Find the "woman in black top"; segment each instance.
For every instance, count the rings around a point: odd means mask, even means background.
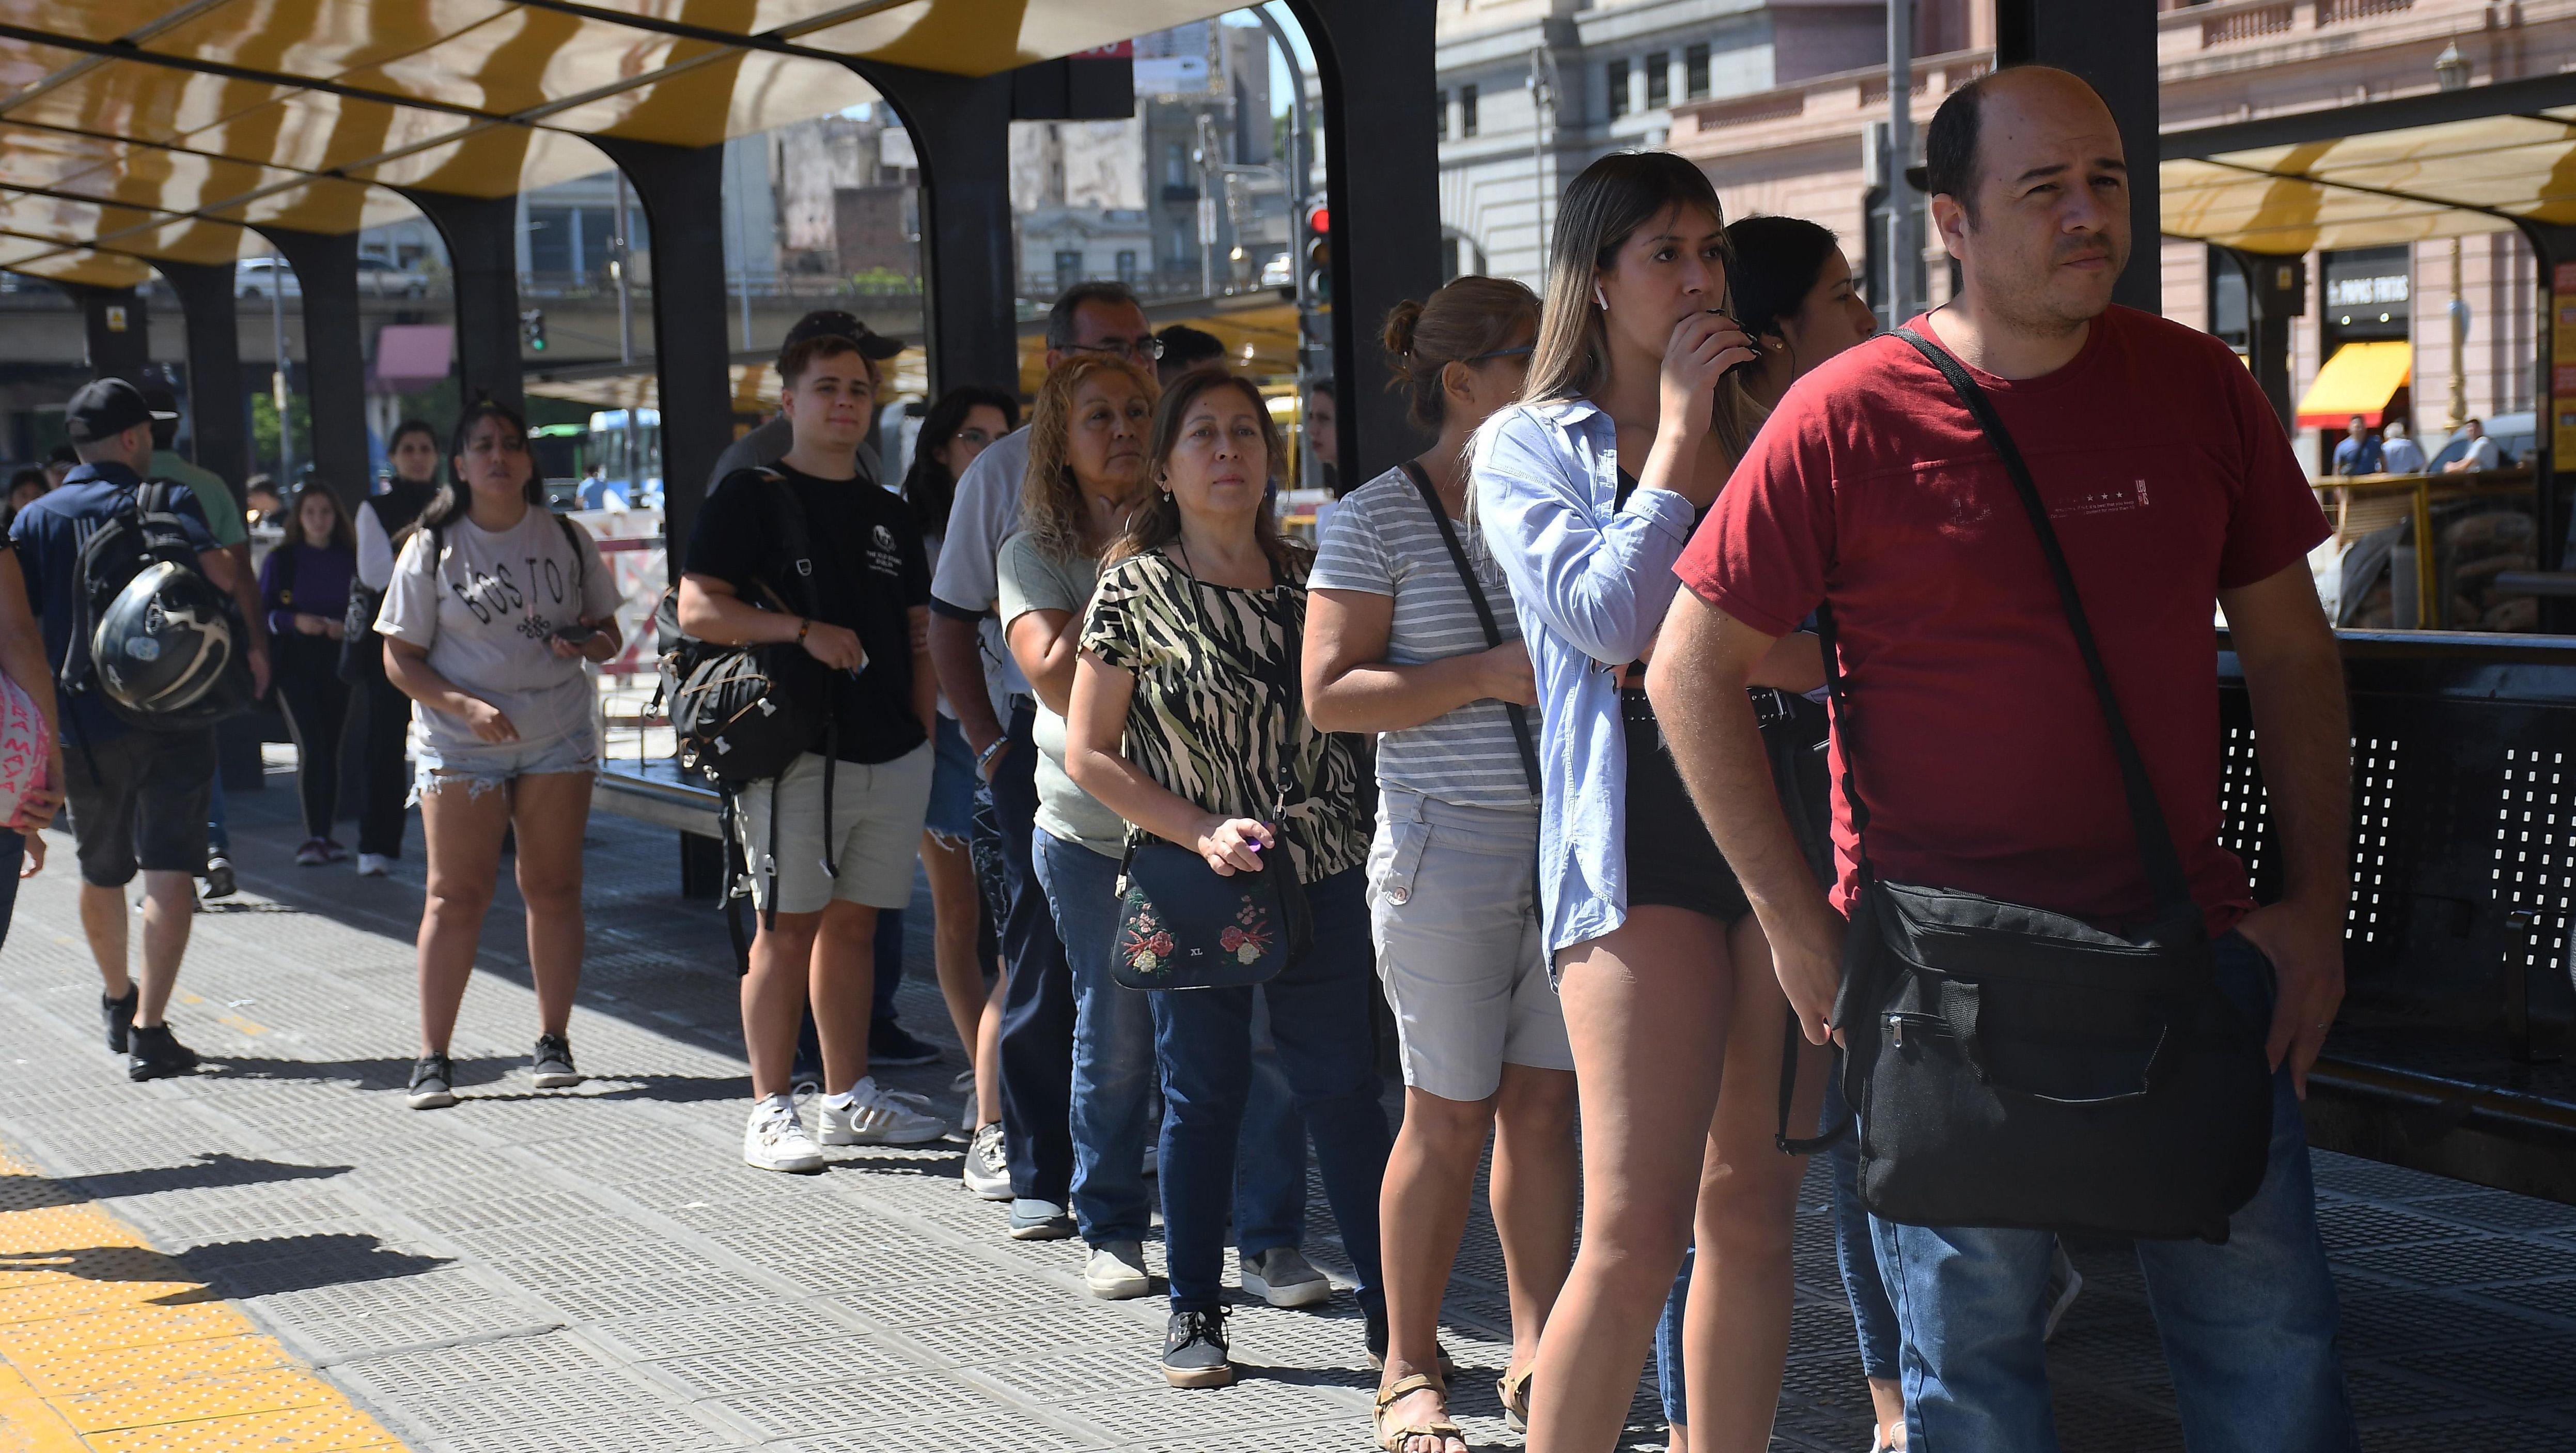
[[[356,869],[361,876],[384,876],[402,851],[409,780],[404,764],[411,720],[411,702],[386,678],[380,651],[365,648],[348,654],[346,670],[363,699],[363,784]],[[376,493],[358,504],[354,521],[357,556],[357,587],[377,601],[389,582],[398,546],[437,492],[440,442],[436,429],[417,418],[398,423],[386,447],[390,472]]]

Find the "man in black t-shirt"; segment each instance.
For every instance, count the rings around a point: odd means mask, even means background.
[[[833,763],[828,774],[819,741],[776,781],[755,784],[741,794],[736,824],[762,913],[741,998],[755,1097],[743,1151],[748,1164],[777,1171],[818,1169],[822,1158],[791,1100],[791,1063],[809,984],[826,1067],[819,1134],[823,1144],[918,1144],[939,1138],[945,1123],[875,1085],[867,1057],[876,913],[906,905],[931,785],[936,687],[926,648],[929,575],[924,539],[897,497],[856,476],[852,457],[873,413],[879,380],[876,364],[846,337],[820,336],[794,343],[781,357],[782,414],[791,422],[794,444],[768,475],[748,470],[726,478],[703,505],[687,554],[678,607],[683,630],[721,645],[796,642],[829,670]],[[801,505],[810,572],[792,558],[783,492]]]

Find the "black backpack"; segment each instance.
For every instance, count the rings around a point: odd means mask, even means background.
[[[247,707],[253,693],[246,652],[235,650],[217,684],[180,709],[154,711],[125,706],[104,688],[90,644],[102,617],[131,581],[163,562],[205,580],[198,553],[172,503],[172,484],[148,480],[126,494],[115,510],[81,545],[75,573],[73,639],[59,670],[58,687],[65,700],[93,694],[116,720],[139,730],[169,733],[201,731]],[[207,583],[208,592],[218,599],[234,641],[246,644],[250,638],[234,596]]]

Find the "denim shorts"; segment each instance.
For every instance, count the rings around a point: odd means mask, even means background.
[[[936,718],[934,767],[925,830],[951,845],[964,845],[970,837],[979,777],[972,752],[957,721],[944,715]]]
[[[536,742],[475,743],[471,748],[443,748],[423,742],[415,746],[415,777],[407,805],[417,805],[423,796],[442,788],[463,784],[472,798],[505,786],[520,776],[572,773],[595,773],[600,762],[595,734],[588,729]]]

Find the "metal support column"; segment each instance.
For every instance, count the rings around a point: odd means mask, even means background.
[[[2132,258],[2115,286],[2114,302],[2149,312],[2161,312],[2160,201],[2156,161],[2160,154],[2157,55],[2156,6],[2137,0],[2095,5],[2066,4],[2063,0],[1994,0],[1998,66],[2035,63],[2057,67],[2082,77],[2099,92],[2115,119],[2129,162]]]
[[[524,409],[515,241],[517,196],[482,198],[410,188],[403,192],[438,228],[446,244],[453,283],[456,338],[462,401],[471,401],[483,393],[513,409]]]
[[[1388,370],[1372,342],[1386,313],[1400,300],[1425,297],[1441,284],[1437,144],[1423,79],[1436,72],[1432,6],[1389,6],[1381,0],[1289,0],[1316,56],[1324,107],[1335,374],[1341,385],[1340,452],[1344,480],[1363,480],[1421,449],[1424,440],[1405,418],[1402,397],[1385,387]]]
[[[2571,527],[2569,503],[2557,475],[2576,470],[2576,460],[2562,457],[2557,446],[2560,417],[2567,416],[2576,427],[2576,335],[2576,317],[2570,317],[2569,306],[2576,303],[2576,288],[2562,287],[2561,267],[2576,271],[2576,227],[2522,223],[2520,229],[2535,254],[2537,326],[2532,393],[2536,427],[2532,457],[2536,522],[2539,526],[2538,563],[2542,569],[2568,569],[2566,546]],[[2544,624],[2552,632],[2576,628],[2576,603],[2544,599]]]
[[[2305,258],[2259,254],[2231,248],[2212,248],[2213,253],[2224,254],[2243,276],[2246,285],[2249,368],[2287,431],[2295,433],[2294,402],[2291,386],[2291,321],[2305,314],[2307,275]]]
[[[57,285],[81,307],[84,317],[88,366],[93,376],[115,375],[140,383],[150,360],[146,313],[138,290],[63,283]]]
[[[186,402],[195,462],[224,478],[239,495],[250,469],[248,411],[240,353],[234,266],[228,263],[203,264],[160,261],[154,264],[178,298],[186,326]]]
[[[264,226],[258,229],[291,264],[298,282],[304,330],[306,387],[311,420],[313,463],[318,476],[349,509],[369,492],[371,463],[365,412],[367,367],[361,331],[356,271],[357,235],[319,233]]]
[[[715,224],[723,209],[723,145],[688,148],[602,136],[593,141],[624,173],[645,210],[650,228],[659,413],[662,439],[664,517],[671,576],[675,581],[717,458],[733,437],[723,228]]]

